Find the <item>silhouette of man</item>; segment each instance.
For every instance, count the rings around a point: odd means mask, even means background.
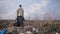
[[[24,15],[24,11],[21,4],[20,6],[19,4],[19,9],[17,11],[17,17],[20,16],[18,17],[23,17]]]
[[[17,20],[18,26],[23,26],[24,16],[24,11],[21,4],[20,6],[19,4],[19,9],[17,11]]]

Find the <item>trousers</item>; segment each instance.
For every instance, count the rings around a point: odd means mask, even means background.
[[[17,24],[21,25],[22,27],[23,25],[24,17],[22,16],[17,16]]]

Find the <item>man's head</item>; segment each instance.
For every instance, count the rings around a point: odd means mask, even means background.
[[[22,5],[19,5],[19,7],[22,7]]]

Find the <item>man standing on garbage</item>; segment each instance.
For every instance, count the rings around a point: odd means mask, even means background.
[[[19,4],[19,9],[17,11],[17,25],[19,26],[23,26],[24,16],[24,11],[21,4],[20,6]]]

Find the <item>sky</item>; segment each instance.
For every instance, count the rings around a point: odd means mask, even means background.
[[[17,9],[18,9],[20,4],[23,6],[24,12],[24,18],[26,19],[30,19],[28,18],[32,19],[36,18],[40,19],[44,19],[48,17],[48,16],[52,18],[53,19],[55,19],[60,20],[60,0],[0,0],[0,19],[16,19],[16,15]]]

